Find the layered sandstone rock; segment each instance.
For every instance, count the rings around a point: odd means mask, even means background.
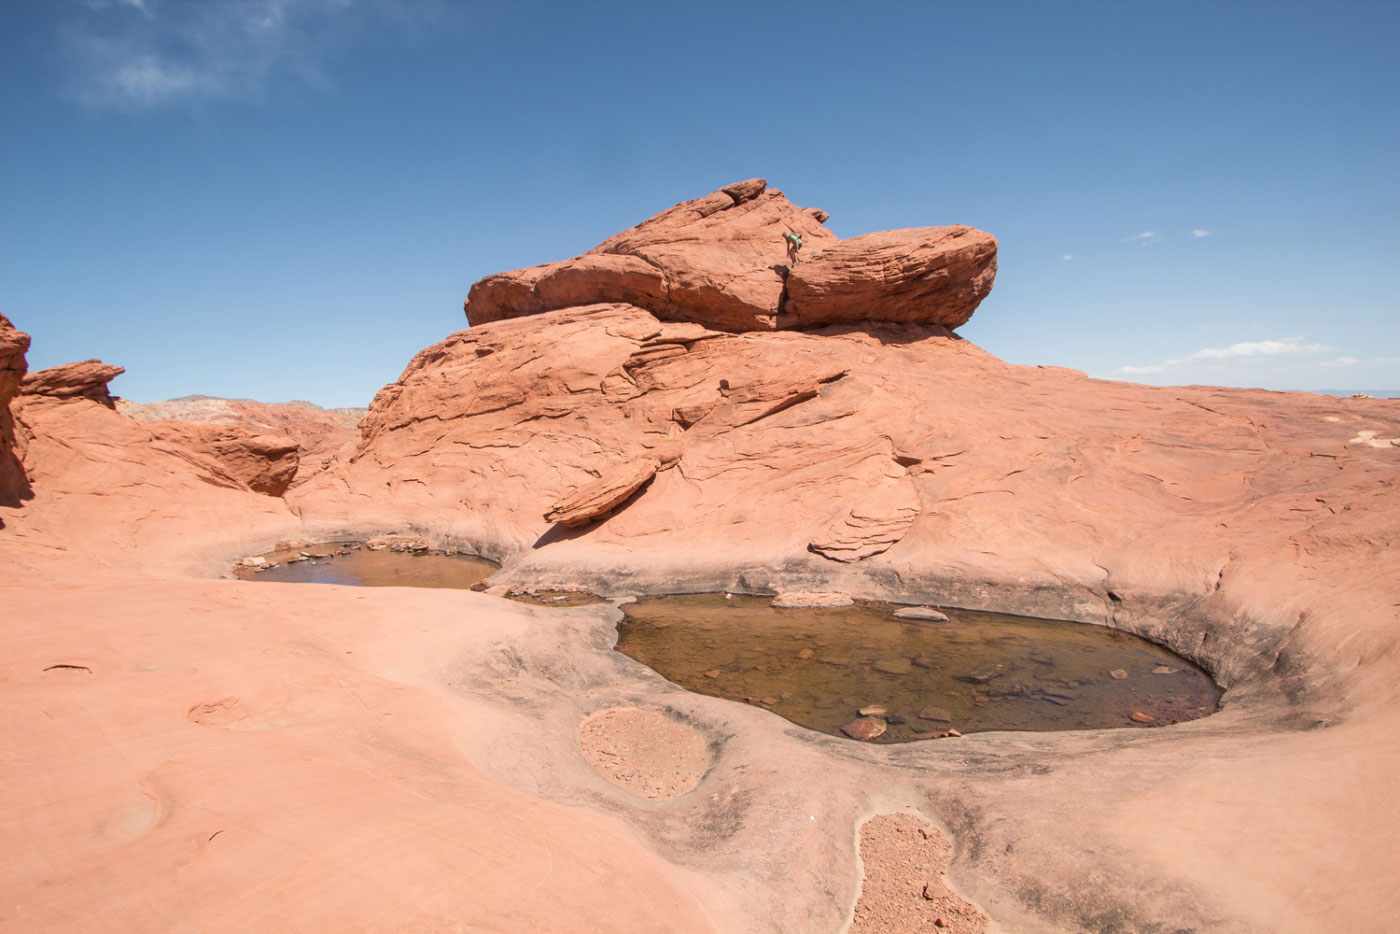
[[[695,322],[724,331],[758,331],[860,320],[898,321],[960,327],[990,290],[995,274],[996,240],[986,233],[962,226],[885,232],[841,241],[823,227],[825,211],[797,208],[762,179],[751,179],[676,206],[610,238],[578,258],[489,276],[472,286],[464,310],[473,325],[563,308],[601,303],[626,303],[648,310],[660,319]],[[804,239],[795,264],[788,253],[785,235],[791,231]]]
[[[282,496],[298,474],[300,444],[294,439],[286,436],[265,434],[253,435],[240,426],[225,424],[205,424],[174,421],[156,421],[144,423],[158,442],[183,448],[204,461],[210,471],[252,491],[271,496]]]
[[[162,402],[136,403],[123,399],[116,400],[117,410],[130,418],[149,423],[192,423],[242,429],[244,438],[292,439],[296,445],[295,472],[288,485],[293,486],[304,482],[348,454],[358,440],[357,421],[365,413],[364,409],[325,409],[310,402],[264,403],[246,399],[228,399],[204,396],[191,396]],[[266,461],[273,451],[269,449],[257,457]],[[285,452],[271,459],[286,458]]]
[[[16,329],[7,317],[0,313],[0,504],[14,506],[30,492],[23,467],[17,454],[13,418],[10,411],[11,400],[16,396],[27,369],[26,353],[30,344],[29,335]]]
[[[965,324],[992,286],[995,277],[997,243],[991,236],[964,225],[888,231],[855,237],[827,247],[793,268],[788,276],[785,310],[800,328],[863,319],[940,325],[953,329]]]
[[[33,372],[25,376],[21,384],[20,392],[25,395],[50,397],[59,399],[82,398],[90,399],[110,408],[115,408],[115,403],[108,388],[110,381],[125,372],[123,367],[105,364],[100,359],[91,359],[84,361],[60,365]]]

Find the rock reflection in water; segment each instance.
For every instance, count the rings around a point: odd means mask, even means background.
[[[262,556],[270,566],[265,568],[240,568],[235,571],[241,579],[248,580],[349,585],[354,586],[388,586],[467,589],[500,568],[495,563],[479,557],[459,554],[397,552],[390,550],[372,550],[354,542],[337,542],[307,546],[301,549],[272,552]],[[311,558],[300,558],[305,553]]]
[[[802,726],[832,734],[855,733],[880,743],[920,740],[948,731],[1051,730],[1158,726],[1202,717],[1216,710],[1221,691],[1201,669],[1164,648],[1130,634],[1091,625],[949,609],[947,623],[895,619],[891,605],[864,604],[842,609],[774,609],[762,598],[710,594],[646,598],[624,608],[617,649],[691,691],[761,705]]]

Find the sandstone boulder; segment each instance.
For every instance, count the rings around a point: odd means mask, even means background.
[[[886,231],[858,236],[824,247],[794,267],[788,275],[785,311],[796,319],[797,328],[864,319],[940,325],[953,329],[965,324],[992,286],[996,271],[997,242],[991,235],[964,225]]]
[[[823,227],[824,212],[795,207],[778,191],[768,189],[763,179],[750,179],[675,206],[608,240],[576,259],[490,276],[472,286],[465,308],[469,322],[476,324],[566,307],[604,302],[625,302],[647,309],[663,320],[693,321],[728,331],[771,330],[777,327],[787,261],[784,235],[790,231],[801,234],[810,249],[821,243],[834,243],[837,238]]]
[[[30,344],[29,335],[16,329],[7,317],[0,313],[0,504],[14,506],[30,492],[25,473],[16,451],[16,442],[13,418],[10,411],[10,402],[16,395],[27,370],[26,352]]]
[[[19,392],[24,395],[43,396],[61,399],[74,398],[88,398],[98,402],[109,408],[115,408],[115,402],[108,389],[108,382],[125,372],[123,367],[103,363],[98,358],[56,366],[30,373],[24,377]]]
[[[660,319],[696,322],[725,332],[760,331],[864,320],[928,323],[954,327],[964,324],[991,287],[995,274],[996,241],[990,235],[962,226],[889,231],[841,241],[824,227],[826,212],[796,207],[762,179],[750,179],[670,208],[573,259],[489,276],[472,286],[464,309],[472,325],[570,307],[606,303],[626,303],[648,310]],[[795,264],[788,253],[785,235],[793,231],[804,239]]]

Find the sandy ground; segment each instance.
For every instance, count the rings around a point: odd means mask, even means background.
[[[602,710],[584,719],[579,728],[579,745],[588,761],[611,782],[643,798],[666,799],[677,797],[695,788],[709,764],[705,740],[692,729],[656,711],[632,708]]]
[[[879,814],[863,824],[860,830],[860,852],[863,871],[860,896],[855,907],[850,934],[887,934],[891,932],[946,931],[955,934],[984,934],[987,930],[987,918],[977,907],[954,892],[945,877],[952,849],[943,834],[929,822],[909,813]]]

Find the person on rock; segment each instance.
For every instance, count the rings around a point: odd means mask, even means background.
[[[796,265],[798,261],[797,253],[803,244],[802,235],[790,230],[784,237],[786,243],[788,255],[791,265]]]

